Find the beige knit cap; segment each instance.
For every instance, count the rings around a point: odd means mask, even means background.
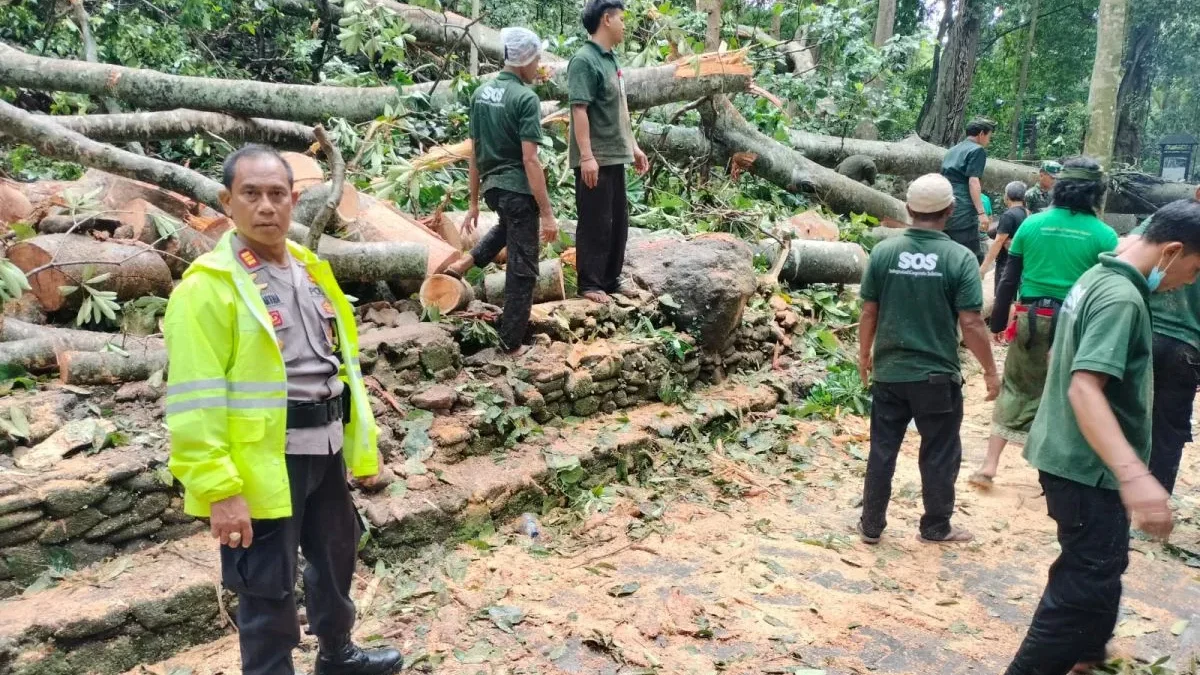
[[[949,207],[954,201],[953,189],[948,179],[938,173],[930,173],[915,179],[909,186],[907,193],[907,205],[913,212],[925,214],[938,213]]]

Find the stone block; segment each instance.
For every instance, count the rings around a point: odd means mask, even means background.
[[[126,511],[133,507],[135,500],[135,495],[130,491],[118,488],[113,490],[105,499],[95,506],[95,509],[107,516],[112,516]]]
[[[593,393],[596,395],[605,395],[619,388],[621,384],[620,379],[610,379],[604,381],[596,382],[594,386]]]
[[[599,382],[615,378],[621,373],[621,362],[614,358],[610,357],[606,357],[586,367],[594,382]]]
[[[140,604],[132,609],[133,616],[140,625],[152,631],[160,631],[171,626],[203,619],[213,616],[217,610],[217,602],[214,585],[210,583],[193,587],[181,593],[164,599]]]
[[[115,544],[120,544],[135,539],[148,536],[162,529],[163,523],[161,519],[157,518],[152,519],[131,525],[113,533],[106,538],[106,541]]]
[[[547,404],[558,402],[566,396],[565,390],[560,389],[558,390],[549,392],[543,394],[543,401]]]
[[[587,397],[592,395],[594,391],[594,383],[591,374],[587,371],[581,370],[571,372],[567,379],[565,389],[568,397],[573,401]]]
[[[125,488],[135,493],[160,492],[166,491],[170,486],[162,481],[156,471],[143,471],[127,480],[124,484]]]
[[[45,509],[52,516],[61,518],[70,515],[99,502],[107,496],[111,489],[108,485],[79,481],[62,481],[47,489],[44,498]]]
[[[129,618],[129,609],[119,609],[98,618],[91,617],[79,620],[66,624],[52,634],[55,639],[61,641],[76,641],[116,630],[124,624]]]
[[[41,498],[31,494],[16,494],[0,498],[0,515],[6,515],[13,512],[39,506],[42,502]]]
[[[599,398],[594,396],[587,396],[574,401],[572,409],[575,415],[582,417],[588,417],[594,415],[600,408],[601,402]]]
[[[445,385],[434,385],[415,393],[409,401],[416,407],[424,410],[435,411],[443,411],[452,409],[458,397],[454,389]]]
[[[115,549],[112,545],[98,542],[89,542],[82,540],[77,540],[66,544],[64,548],[70,553],[74,562],[74,567],[78,569],[110,557],[115,553]]]
[[[139,522],[160,515],[170,505],[171,499],[171,495],[164,493],[151,493],[141,497],[135,505],[131,513],[135,516],[135,522]]]
[[[44,516],[40,509],[28,509],[30,510],[17,511],[0,516],[0,533],[9,531],[15,529],[32,522],[39,520]]]
[[[46,525],[40,519],[2,532],[0,532],[0,548],[5,548],[27,542],[35,539],[40,536]]]
[[[46,526],[44,530],[38,538],[39,542],[45,545],[57,545],[80,536],[97,525],[105,519],[105,515],[93,508],[88,508],[53,522]]]

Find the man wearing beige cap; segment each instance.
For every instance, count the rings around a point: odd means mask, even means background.
[[[886,515],[897,458],[908,424],[914,420],[921,437],[919,460],[925,514],[921,517],[919,539],[925,542],[964,542],[972,540],[971,533],[950,525],[962,452],[960,431],[963,415],[962,383],[956,326],[983,367],[988,401],[996,398],[1000,385],[992,355],[987,328],[980,314],[984,298],[975,255],[945,234],[944,229],[956,205],[951,183],[939,174],[926,174],[909,185],[906,208],[913,224],[902,235],[880,242],[872,252],[860,289],[863,305],[859,333],[859,372],[864,385],[872,384],[871,446],[866,475],[859,532],[864,543],[877,544],[886,526]]]

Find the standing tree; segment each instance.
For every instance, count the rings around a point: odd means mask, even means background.
[[[928,108],[924,110],[918,125],[918,132],[921,137],[937,145],[950,146],[962,138],[964,124],[964,113],[971,89],[981,26],[986,4],[990,5],[990,0],[958,0],[955,4],[958,8],[949,27],[947,43],[938,63],[937,79],[931,102],[927,97]],[[947,11],[952,3],[947,0]]]
[[[1125,43],[1128,0],[1101,0],[1095,55],[1088,103],[1089,123],[1084,146],[1085,154],[1094,157],[1106,168],[1111,164],[1113,153],[1116,127],[1118,94]]]
[[[715,50],[719,47],[721,40],[721,25],[723,6],[723,0],[701,0],[698,4],[698,10],[703,11],[707,13],[707,22],[705,36],[705,50]]]
[[[1009,158],[1013,159],[1020,156],[1020,132],[1022,121],[1023,104],[1027,92],[1031,59],[1035,48],[1035,44],[1038,15],[1040,8],[1040,0],[1033,0],[1025,48],[1023,53],[1017,91],[1014,101],[1014,114],[1011,129],[1011,143]]]
[[[883,45],[893,36],[896,18],[897,4],[897,0],[879,0],[879,6],[875,29],[874,43],[877,48]]]

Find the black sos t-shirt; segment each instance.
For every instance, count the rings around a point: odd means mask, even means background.
[[[996,235],[1004,234],[1008,236],[1008,243],[1010,244],[1020,226],[1029,214],[1023,206],[1015,206],[1006,210],[999,218]],[[1006,245],[1001,249],[996,258],[996,264],[995,268],[997,279],[1002,275],[1009,257],[1008,249]]]

